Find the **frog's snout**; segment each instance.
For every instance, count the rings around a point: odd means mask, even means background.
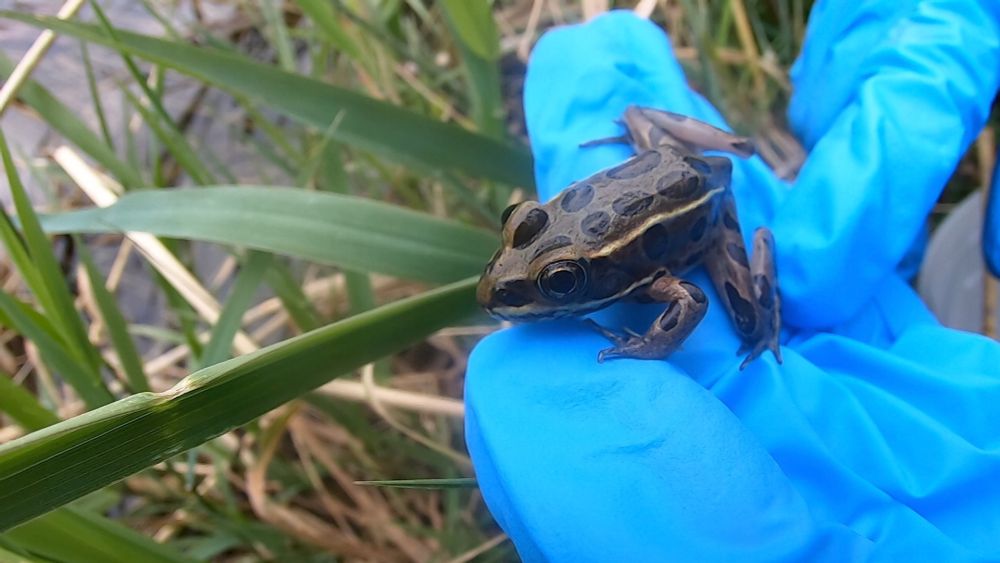
[[[476,295],[477,302],[488,312],[490,312],[491,308],[493,293],[493,289],[487,275],[483,275],[480,279],[477,286]]]

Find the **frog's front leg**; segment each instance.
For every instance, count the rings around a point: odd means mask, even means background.
[[[598,358],[599,363],[609,358],[622,357],[645,359],[657,359],[664,358],[676,350],[691,333],[705,315],[708,305],[704,292],[692,283],[668,276],[656,279],[645,292],[654,301],[666,303],[667,307],[652,324],[643,336],[631,333],[626,336],[619,335],[599,325],[595,321],[590,321],[602,334],[614,342],[616,346],[600,351]]]
[[[781,358],[778,337],[780,329],[780,301],[774,257],[774,241],[770,231],[763,227],[754,232],[753,246],[754,250],[752,262],[748,258],[736,213],[735,201],[731,193],[726,193],[721,208],[721,228],[715,243],[706,256],[705,263],[716,289],[737,329],[743,343],[738,353],[750,352],[740,366],[741,370],[766,350],[770,349],[781,364]]]

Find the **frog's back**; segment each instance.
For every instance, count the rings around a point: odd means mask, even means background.
[[[628,264],[635,276],[664,267],[677,274],[698,263],[709,242],[708,233],[717,213],[717,198],[705,181],[704,162],[699,159],[686,157],[672,150],[651,150],[643,153],[618,166],[600,172],[571,186],[548,204],[556,213],[556,232],[568,233],[580,255],[593,259],[605,258],[620,264]]]

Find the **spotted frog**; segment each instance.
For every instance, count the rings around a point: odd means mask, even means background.
[[[705,266],[743,343],[739,353],[748,353],[740,369],[768,349],[781,361],[777,338],[780,326],[780,304],[773,253],[773,236],[767,228],[758,228],[753,236],[753,260],[748,259],[730,186],[732,163],[727,157],[701,155],[701,151],[710,149],[747,157],[754,153],[752,142],[685,116],[644,107],[629,106],[620,122],[625,130],[623,136],[586,143],[628,142],[636,149],[636,157],[575,183],[546,204],[530,201],[508,207],[502,215],[502,246],[486,267],[477,289],[477,300],[491,315],[504,320],[525,321],[584,315],[625,299],[665,303],[665,308],[644,334],[616,332],[587,320],[615,345],[600,352],[597,361],[615,357],[658,359],[668,356],[681,345],[705,315],[709,303],[703,290],[681,277],[700,264]]]

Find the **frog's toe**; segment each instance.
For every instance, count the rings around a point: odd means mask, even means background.
[[[598,362],[601,363],[608,359],[623,358],[634,358],[647,359],[649,356],[643,353],[640,345],[635,341],[631,339],[618,345],[600,351],[598,355]]]
[[[616,345],[616,348],[622,348],[630,339],[615,332],[603,326],[591,319],[588,318],[583,321],[596,331]]]
[[[737,353],[738,356],[748,352],[749,353],[740,365],[738,370],[742,371],[755,359],[761,356],[765,351],[770,350],[773,354],[778,364],[782,364],[782,360],[780,346],[777,341],[777,335],[768,339],[763,339],[754,344],[750,345],[744,344]]]

